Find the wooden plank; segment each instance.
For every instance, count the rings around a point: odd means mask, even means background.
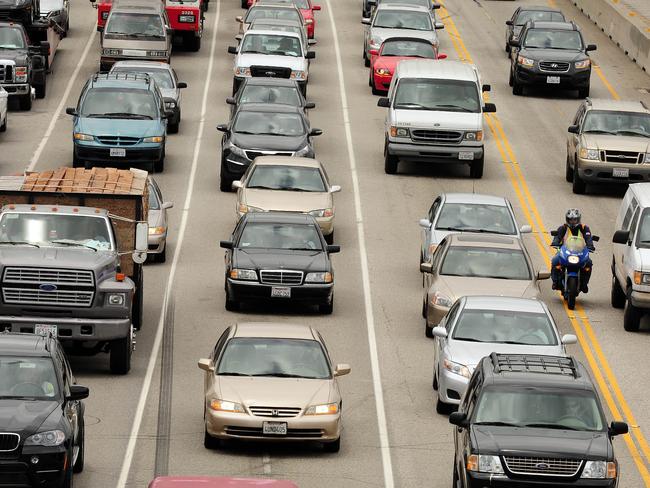
[[[75,172],[75,168],[66,168],[63,183],[61,186],[61,191],[64,192],[70,192],[72,191]]]
[[[61,181],[65,173],[66,169],[67,168],[62,168],[64,167],[54,170],[53,174],[51,178],[48,182],[44,190],[44,191],[49,192],[54,192],[58,190]]]

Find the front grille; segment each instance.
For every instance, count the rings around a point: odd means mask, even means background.
[[[94,291],[61,290],[51,291],[45,291],[33,288],[14,288],[2,287],[2,294],[4,303],[11,304],[42,305],[70,306],[77,307],[88,307],[93,303]]]
[[[504,456],[505,466],[511,473],[515,474],[539,476],[548,476],[569,477],[576,476],[582,465],[582,461],[574,459],[559,459],[535,457],[516,457]]]
[[[303,272],[299,271],[283,270],[261,270],[260,273],[261,277],[261,281],[263,284],[282,285],[301,285],[303,277]]]
[[[45,283],[59,285],[94,286],[94,277],[92,271],[49,268],[5,267],[3,282],[8,283],[39,284]]]
[[[251,427],[229,426],[225,426],[225,432],[230,435],[245,437],[264,437],[262,427]],[[286,437],[295,438],[319,438],[323,436],[323,431],[320,429],[294,429],[288,428]],[[269,437],[285,437],[283,436],[266,436]]]
[[[246,157],[252,161],[257,157],[262,156],[274,155],[272,156],[293,156],[293,152],[281,152],[263,151],[265,152],[259,151],[245,151]]]
[[[555,72],[559,73],[568,71],[570,67],[570,63],[564,62],[540,61],[539,66],[541,71],[551,72]]]
[[[0,64],[0,82],[8,83],[12,83],[14,80],[14,65],[10,64]]]
[[[463,137],[463,133],[458,131],[434,130],[427,130],[417,129],[411,131],[411,138],[414,140],[426,141],[444,143],[459,143]]]
[[[290,78],[291,74],[291,68],[287,68],[267,66],[250,66],[251,77],[265,77],[286,78]]]
[[[644,162],[645,153],[634,152],[628,151],[609,151],[605,150],[600,152],[601,160],[605,162],[620,163],[636,164],[640,164]]]
[[[284,418],[295,417],[301,412],[301,408],[287,407],[276,407],[254,406],[250,406],[249,409],[253,415],[257,416],[268,417],[282,417]]]
[[[121,146],[129,146],[137,144],[141,139],[137,137],[117,136],[97,136],[98,141],[104,144],[111,145],[116,146],[114,145]]]
[[[20,436],[15,433],[0,433],[0,452],[8,452],[16,450],[18,448],[20,440]]]

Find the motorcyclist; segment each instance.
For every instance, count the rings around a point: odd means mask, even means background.
[[[576,236],[582,236],[588,249],[591,251],[595,250],[592,234],[588,226],[581,224],[581,212],[577,209],[573,208],[568,210],[565,215],[566,223],[559,227],[551,245],[558,248],[562,246],[565,240],[569,235]],[[557,290],[562,290],[562,267],[560,263],[560,255],[556,253],[551,262],[551,269],[552,289]],[[592,271],[592,261],[588,257],[585,265],[580,272],[581,292],[588,293],[588,284]]]

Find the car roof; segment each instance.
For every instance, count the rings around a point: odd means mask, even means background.
[[[238,108],[238,112],[244,111],[251,112],[279,113],[294,113],[303,114],[302,108],[290,105],[285,104],[257,103],[244,103]]]
[[[291,156],[283,156],[270,155],[266,156],[258,156],[255,160],[255,166],[268,165],[277,165],[303,167],[320,168],[321,164],[318,160],[311,158]]]
[[[256,212],[245,214],[242,218],[249,222],[293,224],[309,224],[313,225],[317,224],[315,219],[312,215],[293,212]]]
[[[167,63],[155,61],[148,61],[126,60],[122,60],[116,62],[111,69],[123,67],[135,68],[160,69],[171,71],[172,67]]]
[[[504,197],[484,194],[464,193],[456,192],[458,193],[445,193],[441,195],[444,199],[444,203],[459,203],[480,204],[500,206],[507,206],[507,199]]]
[[[31,356],[49,357],[51,355],[50,350],[55,347],[55,340],[46,336],[28,333],[0,332],[0,355],[9,355],[16,356],[20,355]]]
[[[447,238],[451,246],[475,247],[503,248],[508,249],[523,249],[523,244],[519,238],[508,236],[481,234],[463,233],[459,233],[457,234],[450,234]]]
[[[561,13],[563,12],[559,9],[548,6],[540,5],[523,5],[519,8],[519,12],[526,11],[537,11],[554,12]]]
[[[41,213],[46,212],[51,213],[52,209],[56,208],[56,214],[83,215],[87,215],[95,217],[107,217],[109,214],[107,210],[98,208],[82,206],[73,206],[45,204],[39,204],[35,205],[29,204],[10,204],[2,206],[1,213],[9,212],[32,213],[30,212]]]
[[[483,295],[485,296],[468,296],[464,297],[464,301],[463,310],[500,310],[535,313],[546,313],[546,309],[542,301],[535,299],[515,297],[495,296]]]
[[[293,482],[282,480],[243,478],[219,477],[197,476],[166,476],[164,477],[158,477],[150,483],[149,488],[247,488],[298,488]]]
[[[250,85],[271,86],[282,86],[298,88],[297,81],[290,79],[286,78],[264,77],[247,77],[244,82],[246,86]]]
[[[301,40],[301,34],[296,32],[288,31],[283,31],[264,29],[256,29],[254,30],[248,29],[244,35],[244,37],[255,34],[260,34],[272,36],[293,37],[297,38],[297,39]]]
[[[643,208],[650,207],[650,181],[645,183],[634,183],[629,185],[629,191],[633,192],[639,204]]]
[[[399,4],[385,3],[381,2],[376,8],[377,11],[386,10],[412,11],[417,12],[424,12],[430,15],[430,9],[424,6],[418,5]]]
[[[294,324],[275,322],[244,322],[235,324],[235,329],[233,337],[258,337],[281,338],[303,339],[314,340],[317,336],[311,326],[299,324]]]
[[[153,85],[150,76],[145,73],[134,71],[127,72],[101,73],[92,74],[91,81],[92,86],[121,87],[132,85],[133,88],[139,88],[149,90]]]
[[[469,81],[476,82],[478,78],[477,69],[474,65],[458,61],[448,60],[417,59],[400,61],[397,66],[396,73],[399,78],[416,78],[449,79]]]
[[[532,29],[541,29],[564,30],[579,30],[576,24],[572,22],[560,22],[538,21],[529,21],[530,27]]]
[[[616,111],[633,112],[650,113],[650,110],[644,102],[631,100],[620,100],[597,98],[587,98],[586,100],[587,110],[593,110]]]

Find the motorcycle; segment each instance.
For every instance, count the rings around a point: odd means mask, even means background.
[[[575,236],[569,235],[561,246],[555,246],[558,250],[563,273],[561,282],[563,293],[563,297],[566,302],[569,309],[574,311],[577,296],[578,296],[582,287],[580,281],[581,271],[585,266],[588,260],[591,250],[586,246],[586,242],[582,236]],[[599,241],[599,236],[593,235],[592,240],[596,242]],[[556,236],[557,232],[552,230],[551,235]]]

